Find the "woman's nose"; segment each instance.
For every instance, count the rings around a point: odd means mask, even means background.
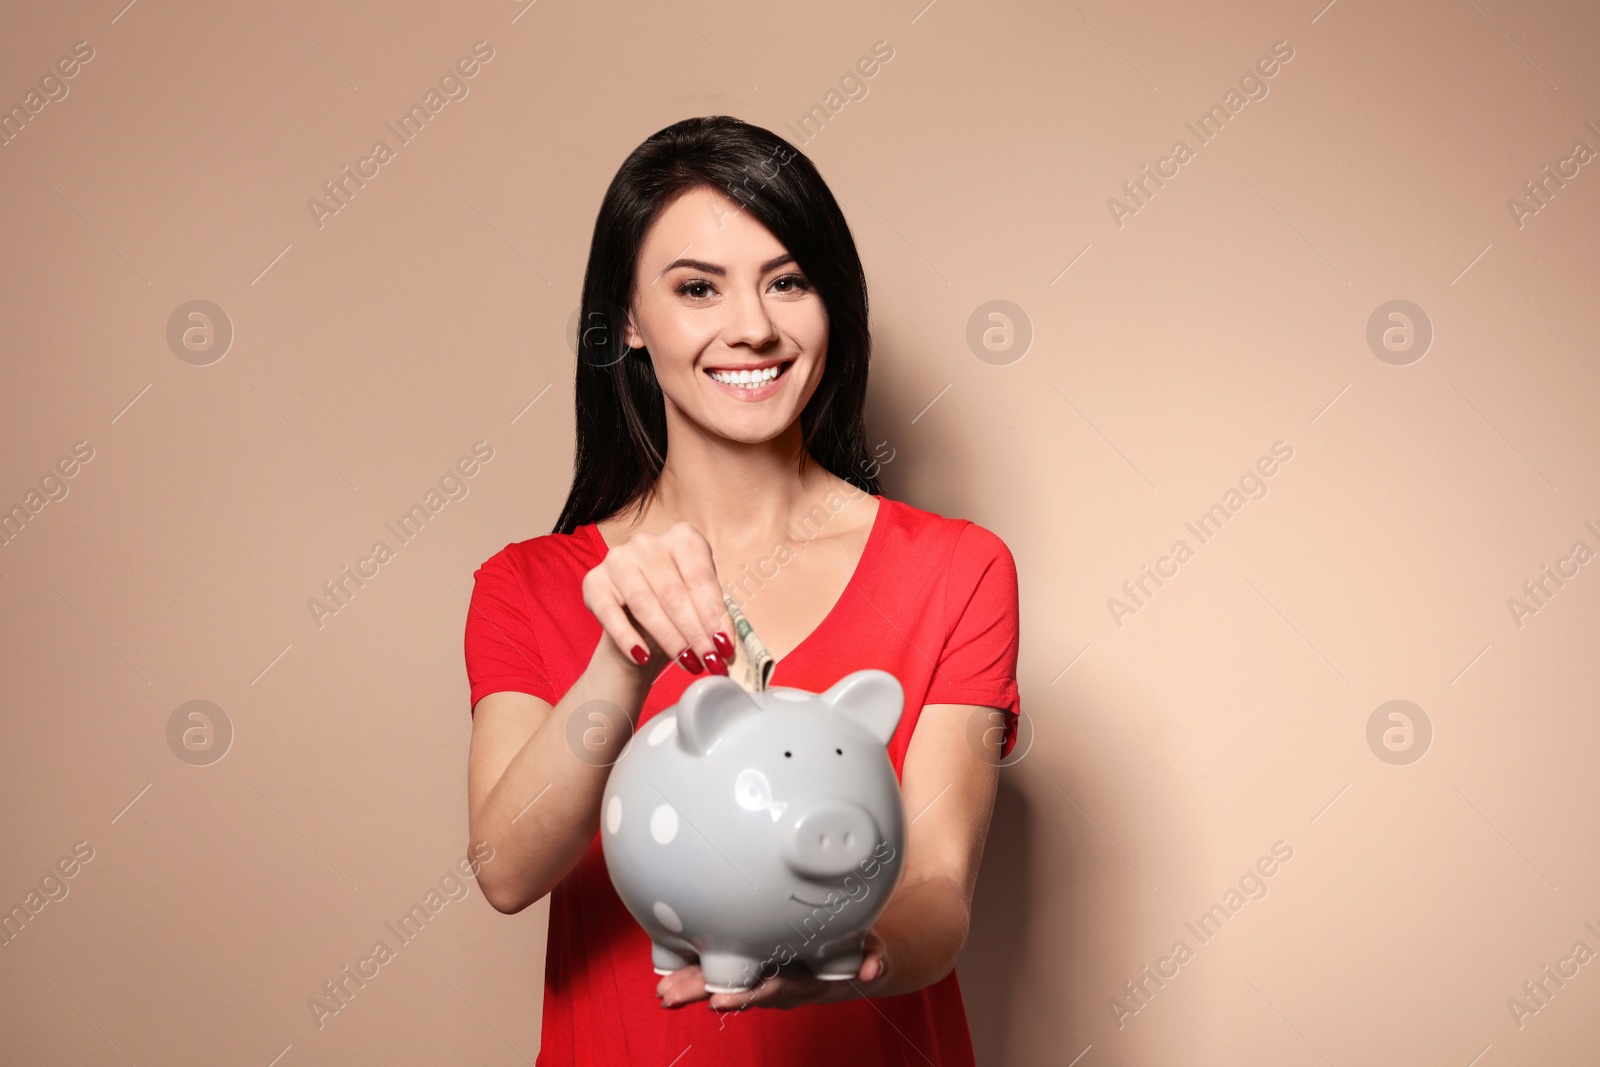
[[[776,337],[775,325],[760,295],[752,293],[738,294],[724,304],[727,309],[728,320],[725,326],[725,340],[731,345],[741,343],[759,349]]]

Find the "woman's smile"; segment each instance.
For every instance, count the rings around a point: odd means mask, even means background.
[[[704,374],[717,390],[730,395],[741,401],[753,402],[765,399],[776,394],[782,387],[787,371],[794,363],[794,358],[739,365],[705,368]]]

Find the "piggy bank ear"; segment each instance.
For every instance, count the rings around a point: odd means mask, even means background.
[[[676,735],[681,748],[692,755],[703,755],[734,721],[745,715],[757,713],[760,709],[746,690],[727,676],[707,676],[691,683],[685,690],[677,706],[677,724]]]
[[[846,717],[856,722],[886,746],[894,733],[903,712],[904,696],[902,686],[892,674],[878,669],[866,669],[846,676],[821,695],[821,699]]]

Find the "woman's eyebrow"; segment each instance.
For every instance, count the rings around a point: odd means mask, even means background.
[[[667,264],[662,270],[662,274],[679,267],[688,267],[721,277],[727,273],[723,267],[700,260],[680,257]],[[794,255],[786,253],[761,264],[759,273],[765,273],[781,265],[794,262]]]

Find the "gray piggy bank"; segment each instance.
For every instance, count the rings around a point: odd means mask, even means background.
[[[821,979],[853,979],[861,965],[864,934],[884,908],[902,872],[907,823],[899,784],[885,748],[902,715],[904,691],[892,674],[872,668],[851,673],[820,695],[781,686],[754,695],[726,676],[705,676],[688,685],[678,704],[656,715],[633,735],[609,773],[600,808],[603,856],[620,899],[653,941],[652,966],[661,975],[699,961],[708,991],[735,992],[748,989],[795,959]]]

